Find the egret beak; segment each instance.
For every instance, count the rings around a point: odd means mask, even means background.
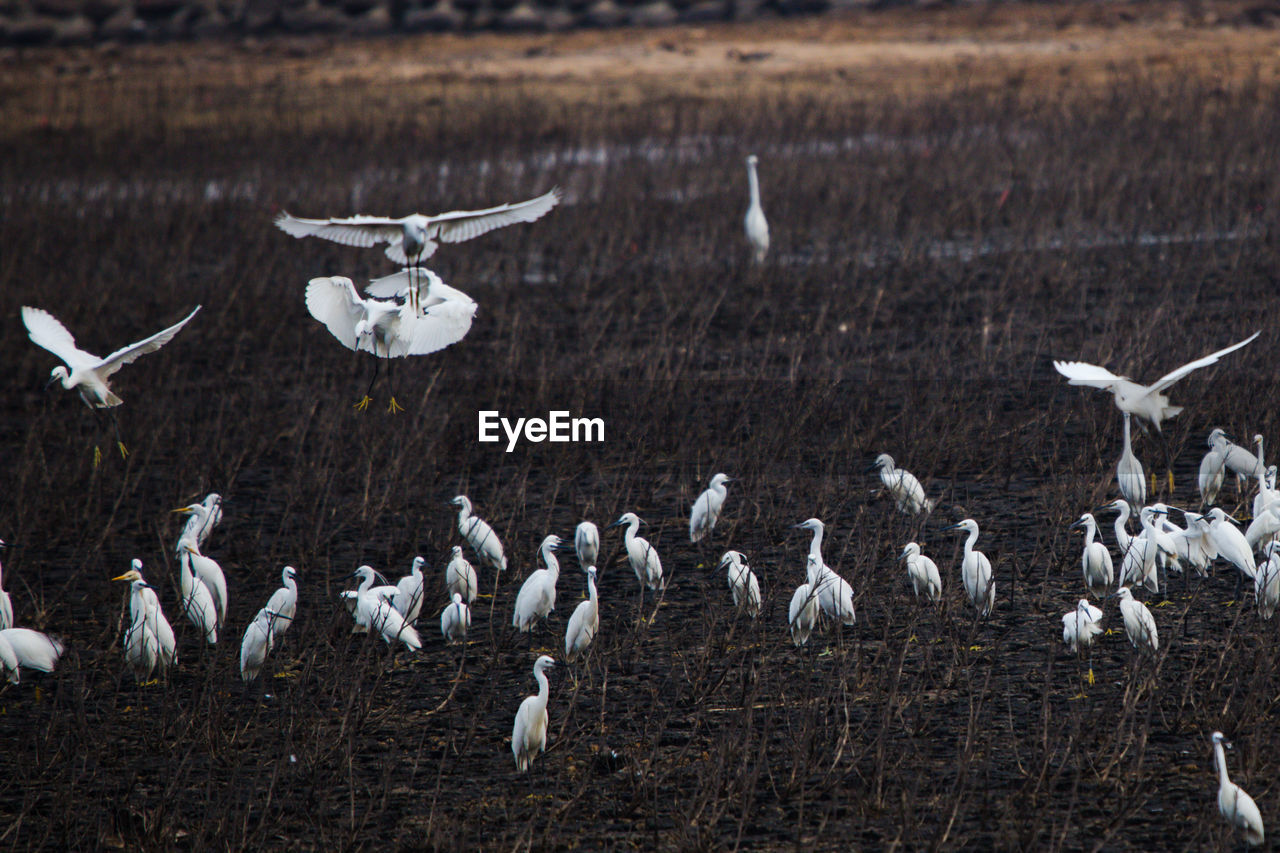
[[[947,527],[942,529],[945,531],[949,530],[960,529],[962,525],[958,523]]]
[[[171,510],[171,513],[180,514],[184,514],[189,515],[193,513],[193,510],[188,507],[182,507]]]
[[[908,551],[904,550],[897,559],[899,562],[905,559],[908,555]]]
[[[791,529],[807,529],[803,523],[800,523],[791,525]]]
[[[879,463],[873,463],[863,470],[866,472],[870,472],[876,470],[880,467]]]
[[[111,579],[113,582],[117,581],[132,580],[128,573]]]
[[[1081,520],[1074,523],[1070,525],[1069,529],[1082,529],[1086,526],[1085,522]]]
[[[607,530],[616,527],[621,526],[623,522],[620,519],[616,521],[605,526],[604,530]]]
[[[58,377],[54,376],[48,381],[45,386],[46,390],[54,385],[58,381]]]

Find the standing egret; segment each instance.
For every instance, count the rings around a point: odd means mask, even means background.
[[[460,592],[453,592],[451,598],[451,603],[447,605],[441,614],[440,621],[441,632],[446,642],[450,644],[464,642],[471,623],[471,616],[470,609]]]
[[[1221,428],[1216,428],[1210,433],[1209,440],[1210,446],[1214,448],[1222,458],[1224,467],[1236,475],[1238,487],[1247,478],[1257,478],[1265,475],[1265,467],[1258,456],[1243,447],[1232,442],[1225,432]],[[1254,439],[1256,444],[1261,445],[1262,437],[1255,434]]]
[[[1197,573],[1200,577],[1205,577],[1210,563],[1218,556],[1216,548],[1209,534],[1210,525],[1203,515],[1188,511],[1183,511],[1187,527],[1180,533],[1171,534],[1180,561],[1186,561]]]
[[[560,565],[553,551],[561,546],[561,538],[553,534],[544,538],[539,551],[546,567],[531,572],[522,585],[516,598],[512,621],[513,626],[523,633],[529,632],[539,620],[544,619],[554,610]]]
[[[1141,602],[1133,598],[1129,587],[1121,586],[1115,594],[1120,598],[1120,607],[1126,635],[1135,649],[1155,654],[1158,650],[1159,643],[1155,620],[1149,609]]]
[[[1063,628],[1063,642],[1069,646],[1072,653],[1078,655],[1085,649],[1091,649],[1094,640],[1102,631],[1101,623],[1103,618],[1103,611],[1083,598],[1078,601],[1076,608],[1062,616]],[[1089,684],[1093,684],[1095,680],[1092,667],[1090,662],[1087,679]]]
[[[478,580],[475,570],[463,555],[461,546],[451,546],[451,558],[446,567],[445,574],[446,591],[451,597],[455,594],[461,595],[469,606],[475,599],[478,593]]]
[[[1259,490],[1253,501],[1253,514],[1256,518],[1269,508],[1274,508],[1280,511],[1280,492],[1276,491],[1277,465],[1269,465],[1263,477],[1259,478]]]
[[[181,605],[183,612],[204,638],[208,645],[215,645],[217,641],[217,630],[219,623],[219,616],[213,593],[195,572],[188,553],[184,551],[179,567],[180,573]]]
[[[472,505],[468,497],[459,494],[450,502],[459,507],[458,516],[458,528],[461,535],[472,548],[480,559],[499,571],[506,570],[507,564],[502,545],[492,527],[482,518],[472,515]]]
[[[719,566],[727,570],[727,582],[731,592],[735,607],[743,611],[753,620],[759,615],[761,608],[761,595],[757,577],[747,564],[744,555],[734,549],[724,553]]]
[[[599,555],[600,541],[599,530],[595,524],[589,521],[583,521],[576,526],[574,544],[575,552],[580,566],[584,572],[588,566],[596,566]]]
[[[754,153],[746,158],[748,177],[750,202],[744,221],[745,230],[747,239],[752,248],[754,261],[758,264],[764,262],[769,248],[769,230],[762,206],[757,170],[758,158]]]
[[[1273,541],[1266,546],[1264,553],[1266,560],[1258,569],[1255,581],[1255,594],[1260,614],[1265,621],[1271,619],[1280,603],[1280,543]]]
[[[1209,534],[1220,557],[1228,561],[1251,580],[1256,580],[1256,562],[1251,548],[1244,534],[1235,526],[1238,522],[1219,507],[1214,507],[1207,514],[1209,520]]]
[[[815,588],[819,574],[820,560],[811,554],[807,557],[806,570],[807,582],[796,588],[790,603],[788,613],[788,623],[793,643],[798,647],[804,646],[808,641],[813,630],[818,624],[820,612]]]
[[[228,597],[225,576],[219,564],[201,553],[194,539],[190,538],[179,541],[179,565],[189,565],[194,575],[200,579],[212,595],[219,623],[223,623],[226,618]]]
[[[1127,552],[1132,538],[1127,529],[1127,523],[1131,514],[1131,508],[1127,501],[1120,499],[1096,509],[1095,512],[1100,512],[1104,510],[1113,510],[1119,513],[1114,523],[1114,531],[1118,547],[1122,554]]]
[[[1084,513],[1077,522],[1071,525],[1071,529],[1083,529],[1085,533],[1085,542],[1082,557],[1083,576],[1087,588],[1095,595],[1101,597],[1105,595],[1114,579],[1114,572],[1111,554],[1098,535],[1098,527],[1095,517],[1090,513]]]
[[[1256,551],[1269,542],[1280,532],[1280,515],[1276,515],[1280,506],[1266,508],[1252,520],[1244,534],[1247,544],[1252,550]]]
[[[63,643],[43,633],[31,629],[10,627],[0,630],[0,664],[4,667],[9,683],[20,684],[19,668],[23,667],[47,673],[52,672],[64,650]]]
[[[822,560],[821,545],[825,529],[823,524],[818,518],[811,518],[794,527],[811,531],[814,535],[811,539],[809,557],[816,557],[818,572],[815,585],[810,581],[813,591],[816,595],[821,612],[847,626],[853,625],[856,619],[852,587]]]
[[[646,539],[635,535],[642,522],[634,512],[626,512],[619,519],[608,526],[609,528],[626,525],[627,529],[624,533],[624,543],[629,563],[642,587],[652,590],[664,588],[662,564],[658,554]]]
[[[986,617],[990,615],[994,607],[995,599],[995,583],[990,561],[984,553],[973,548],[980,534],[978,524],[972,519],[966,519],[944,530],[960,529],[967,532],[962,563],[962,579],[970,601],[979,609],[981,616]]]
[[[1124,448],[1117,466],[1117,481],[1121,495],[1135,509],[1146,503],[1147,485],[1143,467],[1132,451],[1131,438],[1131,413],[1123,411],[1123,422]]]
[[[0,566],[0,629],[5,629],[13,626],[13,613],[11,599],[9,593],[3,589],[3,571]],[[0,539],[0,548],[6,547],[4,541]]]
[[[201,503],[193,504],[173,510],[174,513],[187,514],[189,517],[179,538],[180,543],[183,539],[193,538],[198,546],[202,548],[213,529],[221,522],[223,515],[221,506],[222,499],[219,493],[209,493]]]
[[[924,489],[919,480],[909,472],[895,467],[894,459],[888,454],[883,453],[878,455],[868,471],[878,469],[880,478],[885,488],[893,497],[899,510],[905,514],[914,515],[932,511],[935,505],[934,501],[926,498]]]
[[[273,612],[275,616],[271,623],[273,638],[281,636],[289,629],[296,615],[298,590],[296,581],[297,571],[293,566],[285,566],[282,571],[282,586],[272,593],[264,610]]]
[[[913,587],[914,594],[919,597],[923,589],[930,601],[935,602],[940,599],[942,590],[941,577],[936,563],[930,558],[922,553],[920,546],[915,542],[908,542],[898,560],[905,560],[908,575]]]
[[[142,561],[136,558],[132,560],[130,571],[112,580],[117,581],[127,581],[131,583],[130,612],[131,621],[124,638],[125,657],[133,671],[137,681],[144,682],[158,668],[162,674],[177,662],[176,640],[173,630],[165,617],[153,588],[148,585],[141,573]]]
[[[712,532],[716,524],[725,500],[727,492],[725,485],[733,479],[722,473],[717,473],[711,480],[708,488],[701,493],[694,503],[690,518],[690,541],[695,543],[700,541]]]
[[[1214,364],[1222,357],[1248,344],[1258,337],[1259,331],[1243,341],[1186,364],[1166,374],[1150,385],[1144,386],[1125,377],[1114,374],[1105,368],[1084,362],[1053,361],[1055,369],[1069,380],[1069,384],[1089,386],[1112,392],[1118,409],[1151,422],[1159,434],[1162,421],[1175,416],[1182,411],[1181,407],[1171,406],[1163,391],[1195,370]]]
[[[276,632],[275,622],[281,615],[267,606],[259,610],[246,629],[242,642],[240,656],[240,668],[242,680],[248,684],[257,678],[265,662],[268,653],[273,649]]]
[[[1212,733],[1215,763],[1219,778],[1218,807],[1221,815],[1234,828],[1244,830],[1247,843],[1251,846],[1263,845],[1265,838],[1264,826],[1259,809],[1250,795],[1229,779],[1224,748],[1232,745],[1219,730]]]
[[[526,697],[522,702],[515,717],[512,736],[512,749],[518,771],[527,771],[538,753],[545,751],[546,739],[549,723],[547,708],[549,696],[549,686],[546,671],[554,667],[554,659],[547,655],[542,655],[536,660],[533,670],[539,689],[537,694]]]
[[[588,565],[586,569],[588,592],[588,597],[577,605],[569,621],[565,637],[566,660],[573,661],[588,649],[597,633],[599,626],[597,571],[596,566]]]
[[[425,560],[422,556],[416,556],[412,563],[410,573],[400,579],[397,583],[397,591],[393,597],[392,604],[404,617],[407,623],[414,624],[418,618],[422,605],[425,592],[422,570]]]
[[[357,569],[353,576],[361,578],[361,585],[357,591],[355,613],[356,623],[366,629],[379,632],[388,645],[398,641],[413,652],[419,650],[422,644],[417,632],[391,604],[388,600],[372,589],[377,574],[371,567],[364,565]]]
[[[1212,433],[1209,440],[1210,449],[1203,458],[1198,472],[1198,488],[1202,506],[1216,502],[1218,494],[1223,484],[1225,476],[1225,456],[1221,449],[1215,445]],[[1222,430],[1215,430],[1219,434]]]

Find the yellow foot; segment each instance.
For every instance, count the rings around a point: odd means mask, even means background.
[[[390,400],[387,410],[388,413],[393,413],[405,411],[403,407],[399,405],[393,395]]]
[[[366,395],[360,400],[352,407],[357,411],[362,412],[366,410],[372,401],[368,395]]]
[[[272,676],[277,679],[289,679],[297,677],[297,673],[292,671],[281,671],[276,673]]]
[[[1154,494],[1157,490],[1157,482],[1155,473],[1153,471],[1149,473],[1149,488],[1150,492]]]
[[[94,468],[100,467],[101,459],[101,451],[99,447],[95,445],[94,447],[93,464]]]
[[[969,648],[970,651],[975,652],[979,652],[983,651],[983,647],[979,645],[971,645]]]
[[[1167,470],[1167,480],[1170,492],[1172,493],[1174,489],[1174,478],[1173,474],[1171,470]]]
[[[1167,599],[1164,600],[1152,606],[1158,608],[1167,606],[1172,603]]]
[[[1087,674],[1087,682],[1091,685],[1095,684],[1095,676],[1092,667],[1090,667]]]
[[[908,637],[907,642],[910,643],[917,642],[917,640],[916,635],[913,634]]]
[[[36,703],[42,702],[42,689],[37,686],[34,690],[35,699]]]
[[[1087,698],[1087,694],[1082,691],[1071,698],[1072,701],[1080,700]]]
[[[154,678],[144,682],[142,682],[140,686],[143,687],[150,687],[159,684],[159,678]]]
[[[122,459],[128,457],[129,452],[126,446],[122,442],[118,441],[117,443],[119,451],[121,455]]]
[[[1107,636],[1111,636],[1116,632],[1112,629],[1109,628],[1104,631],[1104,635]]]

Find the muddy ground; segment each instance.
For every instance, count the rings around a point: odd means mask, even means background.
[[[0,689],[0,842],[9,849],[428,848],[1200,849],[1237,844],[1217,815],[1209,733],[1220,728],[1235,740],[1230,769],[1271,820],[1276,814],[1277,623],[1262,621],[1229,569],[1151,597],[1163,644],[1155,660],[1137,660],[1122,634],[1103,637],[1093,657],[1096,685],[1061,644],[1061,617],[1083,593],[1072,520],[1112,496],[1121,420],[1102,393],[1066,386],[1050,360],[1081,357],[1145,379],[1260,330],[1255,344],[1173,388],[1184,413],[1135,445],[1168,502],[1192,507],[1204,437],[1213,426],[1277,441],[1277,34],[1255,8],[1109,5],[897,12],[690,30],[372,40],[270,40],[5,54],[0,79],[0,330],[3,577],[21,623],[57,634],[69,648],[56,673]],[[386,274],[382,253],[290,238],[271,226],[272,215],[431,212],[530,197],[559,184],[566,202],[542,221],[439,250],[430,265],[480,304],[471,334],[448,351],[395,365],[395,393],[407,412],[353,411],[371,369],[307,316],[301,294],[311,276]],[[514,771],[508,737],[538,651],[558,652],[583,576],[568,557],[550,625],[527,639],[509,629],[512,600],[543,536],[634,510],[670,578],[664,597],[643,601],[611,530],[601,568],[602,631],[590,661],[553,672],[550,745],[527,780]],[[104,352],[205,307],[173,344],[118,374],[120,427],[132,453],[93,465],[92,446],[109,438],[72,394],[43,387],[54,358],[29,343],[17,315],[23,303],[52,309],[91,351]],[[213,490],[226,496],[226,519],[206,547],[228,575],[231,617],[216,648],[203,649],[177,610],[173,508]],[[422,553],[433,579],[419,654],[396,654],[351,632],[337,595],[361,562],[398,577]],[[445,647],[436,629],[457,493],[467,493],[504,538],[512,567],[501,579],[486,570],[466,651]],[[856,589],[857,625],[794,649],[784,627],[809,540],[790,526],[813,515],[828,523],[825,557]],[[180,666],[158,685],[135,686],[118,643],[126,586],[108,581],[140,557],[179,635]],[[246,690],[236,674],[239,638],[288,563],[300,568],[300,615],[259,682]],[[479,409],[532,417],[557,408],[607,421],[604,444],[503,446],[476,442]],[[977,622],[959,583],[960,537],[942,529],[968,515],[978,520],[998,578],[996,613]],[[883,451],[920,476],[939,507],[925,520],[898,515],[864,468]],[[750,265],[742,233],[745,154],[757,153],[774,246],[764,266]],[[735,615],[717,559],[730,546],[746,553],[766,593],[758,621]],[[686,510],[715,471],[737,477],[711,544],[689,545]],[[915,601],[896,556],[913,538],[939,561],[947,593],[938,608]]]

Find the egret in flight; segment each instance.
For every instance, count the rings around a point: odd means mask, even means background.
[[[982,617],[989,616],[994,608],[995,598],[995,584],[990,561],[984,553],[973,548],[979,536],[979,525],[973,519],[966,519],[944,530],[960,529],[967,532],[962,563],[962,578],[967,593],[972,603],[978,608]]]
[[[554,667],[554,659],[547,655],[542,655],[536,660],[533,670],[539,689],[537,694],[526,697],[522,702],[515,717],[512,736],[512,749],[518,771],[527,771],[538,753],[545,751],[546,739],[549,723],[547,708],[549,696],[549,685],[546,672]]]
[[[566,660],[573,661],[590,647],[599,629],[599,611],[598,604],[597,571],[596,566],[588,565],[586,569],[588,592],[588,597],[577,605],[569,621],[565,637]]]
[[[757,170],[758,158],[754,153],[746,158],[749,188],[749,205],[744,221],[745,230],[747,239],[752,248],[754,261],[758,264],[765,260],[769,247],[769,230],[762,206]]]
[[[884,487],[893,497],[899,510],[905,514],[914,515],[930,511],[934,508],[935,502],[925,497],[925,492],[919,480],[909,472],[895,467],[894,460],[889,454],[879,454],[868,470],[879,470],[879,474]]]
[[[137,681],[145,682],[158,667],[162,674],[177,661],[176,640],[173,630],[164,615],[155,592],[146,582],[141,573],[142,561],[134,558],[129,571],[113,580],[131,582],[130,614],[130,626],[125,633],[124,642],[125,657]]]
[[[367,408],[380,360],[433,353],[461,340],[470,329],[476,309],[476,303],[464,293],[446,285],[433,273],[424,270],[430,281],[425,307],[420,310],[409,303],[361,297],[350,279],[342,276],[320,277],[310,280],[306,292],[306,305],[312,316],[326,326],[336,339],[348,349],[372,353],[375,357],[373,377],[363,399],[356,404],[358,411]],[[388,411],[401,411],[393,390]]]
[[[694,503],[690,518],[690,540],[695,543],[700,541],[712,532],[716,524],[725,500],[727,492],[725,484],[733,479],[722,473],[717,473],[711,480],[708,488],[701,493]]]
[[[1114,374],[1105,368],[1084,362],[1053,361],[1055,369],[1069,380],[1069,384],[1090,386],[1113,393],[1116,405],[1120,410],[1151,422],[1159,434],[1162,421],[1175,416],[1182,411],[1181,407],[1171,406],[1163,391],[1195,370],[1214,364],[1222,357],[1252,342],[1261,332],[1257,332],[1247,339],[1184,365],[1166,374],[1150,385],[1144,386],[1125,377]]]
[[[1251,846],[1263,845],[1265,838],[1264,826],[1259,809],[1250,795],[1230,780],[1227,769],[1224,747],[1232,747],[1230,743],[1221,732],[1215,731],[1212,735],[1215,763],[1219,778],[1218,805],[1220,813],[1233,828],[1244,830],[1247,843]]]
[[[11,599],[9,593],[4,590],[2,585],[3,577],[2,567],[0,567],[0,629],[5,629],[13,626],[13,613]],[[4,541],[0,540],[0,548],[6,547]]]
[[[65,389],[76,389],[85,403],[94,410],[119,406],[123,401],[110,389],[108,381],[121,367],[134,361],[143,355],[156,351],[170,341],[201,308],[198,304],[194,310],[178,323],[145,339],[120,349],[103,358],[79,349],[72,335],[63,324],[46,311],[26,306],[22,307],[22,317],[32,341],[60,358],[66,365],[54,367],[50,375],[50,385],[59,380]],[[129,452],[119,437],[118,425],[113,415],[117,444],[123,458]],[[95,462],[101,456],[95,447]]]
[[[471,546],[479,558],[501,572],[508,567],[502,545],[492,527],[484,520],[472,514],[472,505],[468,497],[459,494],[450,503],[459,507],[458,516],[458,528],[461,535]]]
[[[930,602],[937,602],[941,596],[942,588],[940,573],[936,564],[931,558],[922,554],[920,546],[915,542],[908,542],[898,559],[906,562],[907,573],[913,587],[914,594],[919,597],[923,589]]]
[[[521,633],[528,633],[539,620],[545,619],[555,607],[556,593],[560,567],[554,551],[561,546],[561,538],[553,534],[546,536],[538,550],[546,567],[531,572],[522,585],[517,595],[513,614],[512,623]]]
[[[20,684],[20,667],[46,672],[52,672],[64,650],[63,643],[43,633],[31,629],[10,627],[0,630],[0,665],[4,667],[9,683]]]
[[[762,603],[758,579],[747,563],[743,554],[735,550],[729,550],[722,556],[719,567],[726,569],[727,581],[736,608],[745,612],[752,620],[759,615]]]

